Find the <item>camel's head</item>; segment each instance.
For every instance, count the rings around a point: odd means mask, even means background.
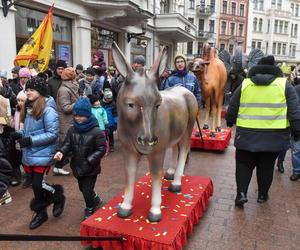
[[[200,58],[195,58],[193,62],[192,70],[194,73],[198,73],[199,74],[204,73],[206,68],[210,63],[209,61],[205,61],[204,59]]]

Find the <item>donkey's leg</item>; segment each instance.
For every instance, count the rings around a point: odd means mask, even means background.
[[[179,143],[179,157],[175,173],[173,182],[171,184],[169,188],[169,191],[176,192],[180,192],[181,190],[181,178],[183,174],[187,156],[189,152],[190,146],[190,134],[187,130],[186,133],[184,137]]]
[[[163,163],[165,155],[165,150],[162,152],[157,152],[153,154],[148,157],[150,169],[150,171],[152,179],[152,193],[151,208],[148,215],[148,219],[152,222],[156,222],[160,221],[162,217],[161,212],[161,186],[163,171]]]
[[[137,165],[140,157],[136,154],[128,151],[124,151],[125,169],[126,187],[125,185],[124,199],[118,210],[118,216],[124,218],[129,217],[132,213],[132,203],[134,192],[134,184],[136,175]]]
[[[164,176],[164,179],[168,180],[172,180],[174,179],[174,175],[176,166],[178,159],[178,144],[177,144],[173,146],[172,149],[171,165],[167,170]]]
[[[217,113],[217,126],[216,131],[219,132],[221,131],[221,117],[223,102],[223,96],[224,95],[220,94],[217,101],[218,106]]]
[[[204,129],[209,129],[208,122],[209,122],[210,108],[210,97],[207,98],[205,104],[206,102],[206,106],[205,109],[206,107],[205,116],[205,122],[203,128]]]

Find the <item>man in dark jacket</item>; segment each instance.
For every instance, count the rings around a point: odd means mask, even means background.
[[[61,75],[64,69],[68,67],[67,66],[66,62],[62,60],[58,60],[56,64],[55,70],[54,72],[54,76],[49,79],[48,82],[48,94],[53,97],[55,101],[56,101],[58,90],[62,82]]]
[[[275,60],[273,56],[267,56],[262,58],[258,64],[250,69],[248,76],[243,82],[241,86],[237,88],[230,102],[226,119],[229,127],[237,125],[234,145],[236,148],[236,172],[237,194],[235,201],[235,205],[241,207],[247,202],[247,193],[252,174],[253,168],[257,168],[258,197],[257,202],[262,203],[268,200],[268,192],[273,180],[273,174],[275,161],[280,151],[288,148],[291,132],[295,140],[300,139],[300,105],[295,91],[292,85],[287,82],[279,68],[275,66]]]

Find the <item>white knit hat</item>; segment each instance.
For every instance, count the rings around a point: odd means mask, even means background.
[[[18,99],[16,100],[21,100],[26,101],[27,100],[27,96],[25,92],[25,90],[24,92],[23,90],[19,92],[16,98]]]

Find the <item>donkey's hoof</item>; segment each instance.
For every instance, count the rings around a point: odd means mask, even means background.
[[[216,127],[216,132],[221,132],[221,127]]]
[[[125,218],[129,217],[132,213],[132,209],[122,209],[121,207],[119,208],[117,213],[118,217],[123,218]]]
[[[168,189],[169,191],[174,192],[180,192],[181,190],[181,185],[175,185],[171,183],[171,184]]]
[[[149,212],[147,219],[151,222],[158,222],[162,219],[162,215],[160,214],[154,214],[151,212]]]
[[[205,130],[209,129],[208,125],[206,124],[204,124],[203,129]]]
[[[167,172],[164,174],[164,179],[167,180],[174,180],[174,174],[171,174]]]
[[[215,132],[211,131],[209,135],[211,137],[215,137],[216,136]]]

